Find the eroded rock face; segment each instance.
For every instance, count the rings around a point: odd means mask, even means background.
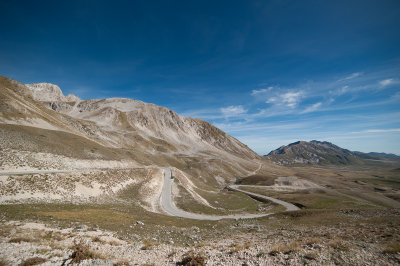
[[[66,96],[62,93],[62,91],[59,86],[49,83],[34,83],[32,84],[26,84],[26,85],[31,91],[32,95],[35,100],[49,102],[56,101],[69,102],[73,102],[81,100],[76,96],[71,94],[70,94]]]

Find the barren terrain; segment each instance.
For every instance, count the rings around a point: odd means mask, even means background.
[[[60,265],[71,263],[86,265],[177,265],[289,265],[387,265],[400,264],[399,232],[400,228],[400,164],[394,160],[366,160],[358,158],[356,164],[342,165],[294,164],[290,167],[274,164],[270,159],[261,157],[239,141],[205,121],[181,116],[166,108],[129,99],[117,98],[98,100],[81,100],[73,95],[65,96],[57,86],[50,84],[23,84],[1,76],[0,88],[0,265]]]

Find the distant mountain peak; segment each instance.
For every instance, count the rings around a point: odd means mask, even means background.
[[[400,157],[400,156],[397,155],[392,153],[375,152],[369,152],[368,154],[375,156],[378,156],[388,158],[392,158],[399,159]]]
[[[330,164],[339,165],[358,164],[362,164],[364,159],[375,160],[399,159],[400,157],[393,154],[379,153],[374,152],[368,153],[347,150],[327,141],[310,140],[312,141],[298,141],[282,146],[277,149],[272,151],[267,155],[265,157],[274,162],[281,165],[311,164]]]
[[[60,101],[63,102],[75,102],[80,100],[77,96],[70,94],[66,96],[63,93],[59,86],[49,83],[33,83],[31,84],[26,84],[26,85],[32,93],[32,97],[36,100],[44,102]]]
[[[286,165],[301,164],[343,164],[358,163],[359,159],[357,155],[348,150],[339,147],[331,143],[326,141],[321,141],[314,140],[310,141],[299,141],[291,143],[286,146],[282,146],[279,148],[270,152],[266,157],[278,164]]]

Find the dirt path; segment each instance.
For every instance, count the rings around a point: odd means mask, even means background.
[[[262,164],[260,161],[259,164],[258,168],[254,171],[253,170],[252,175],[256,175],[258,171],[262,168]]]

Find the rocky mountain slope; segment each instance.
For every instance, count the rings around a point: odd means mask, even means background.
[[[215,152],[229,153],[246,158],[253,159],[259,157],[252,150],[234,138],[203,120],[184,117],[179,115],[173,111],[166,108],[132,99],[118,98],[87,100],[82,101],[77,97],[73,95],[64,96],[59,87],[48,83],[27,84],[27,86],[34,99],[40,101],[47,107],[59,113],[64,114],[77,119],[94,122],[96,126],[101,127],[107,137],[97,136],[108,142],[108,146],[115,146],[119,148],[123,148],[136,145],[130,140],[132,136],[126,136],[126,134],[134,134],[139,138],[143,138],[151,141],[151,138],[157,138],[161,144],[154,148],[163,151],[187,152],[212,150]],[[110,137],[114,133],[118,133],[118,136]]]
[[[136,100],[120,98],[81,100],[73,95],[65,96],[58,86],[47,83],[25,84],[0,76],[0,147],[3,155],[0,161],[0,170],[43,169],[56,169],[60,165],[65,165],[62,161],[68,161],[69,168],[76,166],[83,167],[82,161],[94,161],[88,165],[99,165],[100,161],[104,168],[110,165],[126,165],[139,167],[148,166],[163,166],[174,167],[184,172],[187,177],[212,187],[219,187],[227,180],[232,180],[237,176],[244,176],[258,167],[258,161],[262,158],[241,142],[205,121],[199,119],[184,117],[166,108]],[[23,161],[17,159],[24,157]],[[62,160],[57,158],[68,158]]]
[[[329,142],[313,140],[309,142],[305,141],[298,141],[272,151],[264,157],[278,164],[283,165],[308,164],[335,165],[363,164],[365,159],[370,160],[384,160],[390,157],[386,156],[383,156],[377,153],[365,153],[344,149]]]

